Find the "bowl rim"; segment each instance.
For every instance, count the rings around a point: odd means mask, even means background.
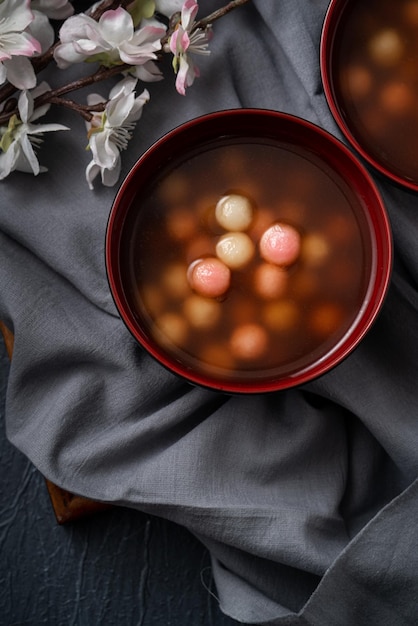
[[[332,78],[332,52],[336,36],[336,32],[340,23],[343,18],[346,7],[353,0],[330,0],[324,19],[320,39],[320,71],[323,88],[327,103],[332,115],[340,130],[351,145],[357,152],[374,170],[385,178],[402,187],[414,191],[418,191],[418,180],[416,183],[398,174],[387,167],[376,158],[372,156],[356,137],[351,130],[340,110],[340,106],[335,95]]]
[[[344,143],[327,131],[308,120],[289,113],[259,108],[235,108],[204,114],[193,118],[168,131],[153,143],[136,161],[122,182],[114,198],[107,221],[105,240],[105,267],[109,288],[117,310],[124,324],[137,342],[164,367],[184,380],[201,387],[229,394],[242,394],[246,395],[279,391],[301,385],[321,376],[343,361],[359,344],[375,322],[386,297],[391,278],[393,261],[392,234],[390,223],[381,194],[369,172]],[[283,120],[298,125],[315,133],[326,142],[330,142],[358,172],[378,208],[378,229],[380,233],[380,240],[375,242],[377,249],[374,254],[376,263],[375,276],[370,282],[362,307],[348,330],[335,346],[309,366],[280,378],[250,379],[243,381],[215,379],[199,373],[177,363],[152,340],[128,311],[129,305],[124,297],[119,265],[115,260],[114,245],[118,243],[122,228],[117,222],[127,189],[132,185],[138,171],[152,152],[159,150],[165,142],[193,129],[196,125],[233,116],[249,116],[266,116],[277,122]],[[377,226],[373,221],[373,237],[376,233]],[[367,214],[369,222],[371,217]]]

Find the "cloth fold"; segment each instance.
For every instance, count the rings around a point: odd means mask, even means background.
[[[98,188],[90,192],[85,181],[84,126],[67,111],[56,111],[54,120],[73,128],[65,137],[48,137],[39,156],[50,172],[35,177],[15,172],[0,185],[0,316],[15,333],[15,349],[8,382],[6,417],[7,436],[48,479],[73,492],[163,516],[188,528],[210,549],[221,610],[242,623],[287,625],[416,624],[418,617],[418,541],[416,523],[418,507],[418,397],[415,380],[418,369],[418,303],[417,196],[376,177],[388,209],[394,232],[395,262],[391,288],[379,319],[356,351],[330,373],[300,388],[262,396],[229,396],[191,386],[162,368],[137,345],[118,317],[107,283],[104,262],[104,241],[107,219],[116,189]],[[319,43],[327,0],[254,0],[215,23],[211,55],[200,60],[201,74],[184,98],[174,91],[174,77],[167,71],[165,80],[147,85],[151,96],[135,135],[123,157],[123,176],[150,144],[179,123],[212,111],[240,107],[257,107],[285,111],[314,122],[341,139],[322,92],[319,68]],[[223,2],[200,2],[202,16]],[[54,85],[57,69],[47,68],[44,79]]]

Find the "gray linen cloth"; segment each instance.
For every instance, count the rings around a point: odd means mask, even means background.
[[[159,366],[136,344],[117,315],[106,281],[103,245],[108,214],[116,190],[99,187],[89,192],[83,174],[88,161],[83,123],[67,112],[56,111],[53,119],[73,127],[72,133],[48,135],[39,159],[50,171],[37,177],[16,172],[0,184],[0,316],[15,333],[15,351],[8,384],[6,416],[8,437],[50,480],[74,492],[163,516],[190,529],[210,550],[221,609],[240,622],[257,624],[370,625],[418,624],[418,293],[418,203],[416,195],[376,178],[384,196],[394,231],[395,265],[390,292],[379,319],[359,348],[333,371],[302,388],[265,396],[231,397],[188,385]],[[327,0],[255,0],[216,23],[211,56],[200,62],[202,74],[184,98],[175,92],[170,72],[163,82],[147,85],[152,96],[124,158],[124,175],[151,142],[181,122],[210,111],[239,107],[269,108],[299,115],[339,136],[322,92],[319,67],[319,41]],[[223,3],[201,2],[201,16]],[[54,85],[58,70],[47,70],[44,78]]]

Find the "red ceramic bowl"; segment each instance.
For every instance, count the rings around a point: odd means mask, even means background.
[[[378,172],[395,183],[418,192],[418,155],[416,149],[418,141],[418,4],[409,0],[331,0],[323,26],[320,50],[320,60],[322,80],[327,101],[334,118],[346,138],[359,154]]]
[[[259,393],[280,390],[299,385],[321,375],[338,364],[359,344],[373,323],[383,303],[390,278],[392,259],[391,233],[385,209],[377,189],[368,172],[342,143],[320,128],[300,118],[268,110],[242,109],[217,112],[189,121],[162,137],[138,160],[119,189],[110,212],[106,236],[106,266],[110,288],[120,316],[136,340],[165,367],[189,382],[227,393]],[[231,270],[231,284],[225,296],[210,299],[194,292],[187,280],[187,269],[195,260],[216,255],[216,244],[226,231],[214,219],[216,199],[231,192],[248,198],[255,214],[245,234],[253,243],[253,255],[245,267]],[[278,221],[290,224],[300,232],[301,247],[297,261],[283,269],[286,287],[274,293],[275,277],[264,280],[261,292],[256,277],[262,262],[258,246],[263,231]]]

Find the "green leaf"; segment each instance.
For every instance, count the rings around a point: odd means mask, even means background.
[[[172,66],[175,73],[176,75],[178,72],[180,63],[178,57],[174,55],[172,61]]]
[[[84,62],[89,63],[98,63],[103,66],[108,68],[119,65],[121,65],[124,63],[118,58],[113,60],[108,52],[101,52],[90,56],[85,59],[84,58]]]
[[[155,4],[154,0],[135,0],[133,4],[132,3],[129,8],[129,12],[131,15],[136,28],[140,23],[143,18],[150,18],[154,15],[155,11]]]
[[[20,120],[15,113],[9,120],[8,127],[6,131],[3,135],[0,142],[0,148],[3,152],[7,152],[14,139],[14,134],[15,128],[21,124]]]

